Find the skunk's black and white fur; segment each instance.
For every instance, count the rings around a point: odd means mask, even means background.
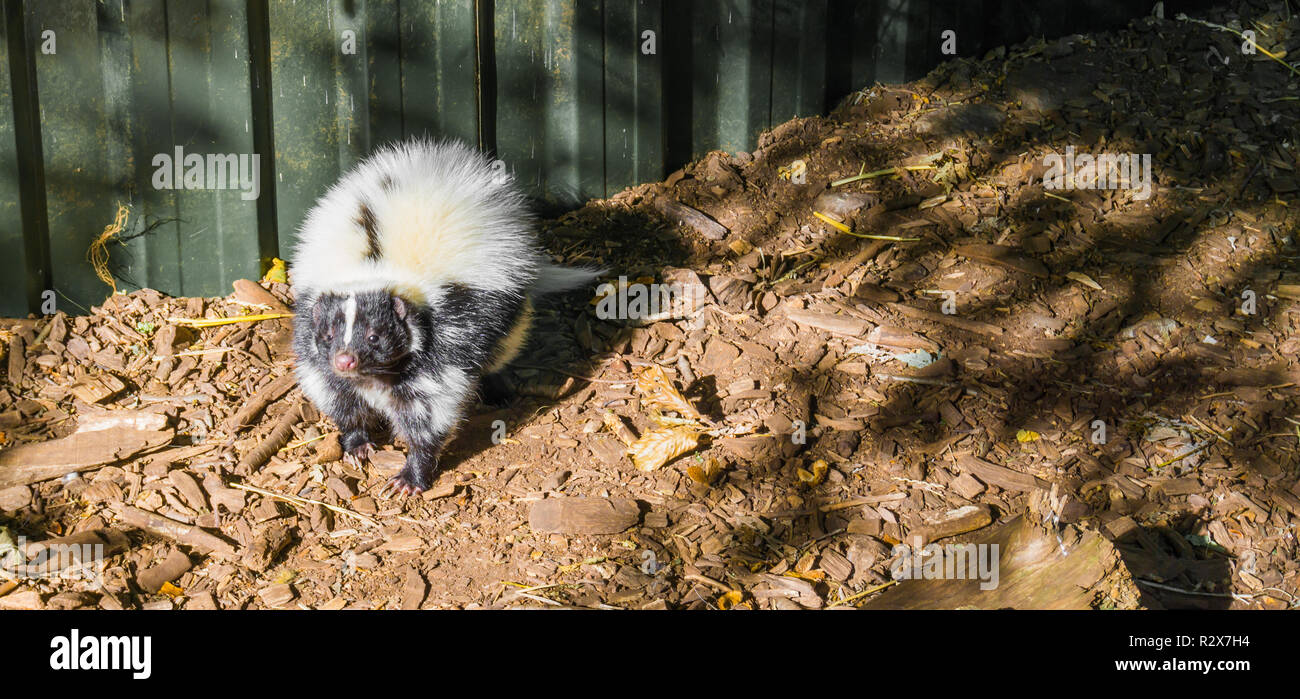
[[[386,423],[409,444],[405,467],[386,485],[386,491],[414,494],[429,489],[440,453],[472,403],[481,378],[504,367],[523,348],[532,319],[532,297],[589,284],[601,271],[550,265],[537,244],[525,198],[508,173],[475,150],[459,143],[418,140],[383,149],[360,163],[317,202],[301,226],[291,268],[296,301],[295,332],[296,372],[304,394],[339,426],[344,453],[355,462],[374,453],[373,434]]]

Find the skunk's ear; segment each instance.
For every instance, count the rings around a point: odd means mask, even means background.
[[[399,318],[404,320],[407,315],[407,307],[405,302],[398,296],[394,295],[392,298],[393,310]]]
[[[324,312],[324,304],[321,298],[317,298],[315,302],[312,303],[312,309],[311,314],[313,325],[320,325]]]

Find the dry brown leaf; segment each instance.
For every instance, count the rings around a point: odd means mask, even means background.
[[[689,466],[686,470],[686,475],[694,481],[703,485],[709,485],[716,481],[723,471],[723,467],[719,459],[715,457],[710,457],[705,461],[704,466],[696,465]]]
[[[663,368],[657,365],[651,365],[639,374],[636,381],[637,387],[642,396],[642,404],[649,409],[674,412],[684,417],[698,420],[703,417],[675,387]]]
[[[692,429],[683,427],[668,429],[661,429],[648,432],[629,447],[628,451],[637,469],[644,471],[653,471],[675,458],[698,447],[699,433]]]

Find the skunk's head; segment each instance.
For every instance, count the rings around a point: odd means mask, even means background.
[[[343,294],[324,294],[317,299],[312,308],[312,329],[315,348],[318,355],[327,358],[333,373],[345,377],[394,373],[399,363],[413,351],[415,342],[413,327],[407,322],[408,304],[400,297],[381,290]]]

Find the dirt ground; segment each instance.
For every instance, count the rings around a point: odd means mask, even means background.
[[[912,84],[865,88],[828,116],[796,119],[763,134],[754,153],[712,153],[661,181],[632,188],[543,224],[543,240],[560,261],[601,263],[631,282],[678,283],[680,303],[644,320],[607,320],[589,293],[544,302],[531,348],[507,373],[518,397],[502,409],[480,406],[444,455],[436,488],[406,502],[373,495],[402,460],[399,444],[360,469],[341,461],[335,430],[292,387],[289,321],[280,318],[193,330],[167,320],[284,312],[293,303],[283,282],[244,283],[227,299],[171,299],[149,289],[112,297],[90,315],[3,321],[8,378],[0,390],[0,527],[12,537],[106,542],[110,554],[102,590],[74,580],[0,582],[0,608],[479,608],[569,606],[607,608],[815,608],[860,606],[888,587],[892,546],[918,534],[934,537],[947,512],[973,505],[998,527],[1020,517],[1064,543],[1093,531],[1115,546],[1135,595],[1097,587],[1087,607],[1283,608],[1299,605],[1296,530],[1300,517],[1300,269],[1297,264],[1300,79],[1263,52],[1243,56],[1238,36],[1200,23],[1148,17],[1117,33],[1028,42],[975,60],[953,60]],[[1045,189],[1045,154],[1151,154],[1150,198],[1130,189]],[[1300,52],[1300,22],[1279,3],[1246,3],[1203,19],[1256,32],[1259,46],[1276,55]],[[663,465],[632,463],[628,443],[671,427],[689,432],[699,444]],[[654,366],[687,401],[674,410],[645,386]]]

